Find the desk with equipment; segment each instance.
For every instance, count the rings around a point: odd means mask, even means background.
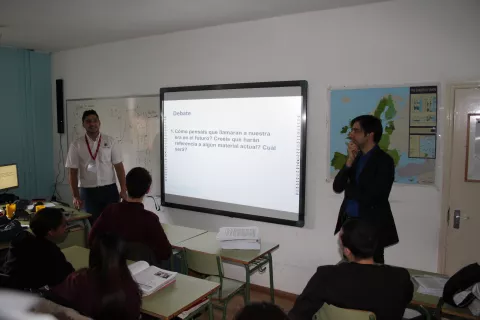
[[[414,296],[411,303],[413,305],[420,305],[427,308],[436,309],[439,303],[440,297],[432,295],[419,293],[418,290],[419,284],[414,280],[412,280],[414,287]],[[465,319],[479,319],[473,315],[468,308],[457,308],[445,303],[441,307],[441,313],[447,315],[458,317]],[[432,276],[445,277],[437,273],[433,273],[429,272],[412,269],[408,269],[411,276]]]
[[[177,274],[175,283],[166,287],[155,293],[145,297],[143,297],[141,311],[149,315],[162,319],[172,319],[183,311],[187,310],[193,306],[206,298],[210,300],[211,295],[215,293],[220,284],[196,278],[181,274]],[[71,263],[76,270],[83,268],[88,267],[89,250],[81,247],[74,246],[62,250],[65,255],[67,260]],[[213,313],[210,302],[208,303],[209,312],[209,319],[213,319]]]
[[[46,207],[53,207],[58,208],[63,211],[68,224],[68,229],[69,233],[65,241],[58,246],[65,247],[73,245],[80,245],[85,246],[87,237],[90,230],[90,226],[88,219],[91,215],[87,213],[72,209],[65,205],[55,202],[46,202],[43,200],[31,200],[20,199],[15,195],[7,192],[12,189],[19,188],[18,169],[16,164],[0,165],[0,191],[4,191],[0,196],[0,216],[6,216],[8,222],[13,219],[18,220],[22,226],[28,227],[31,215]],[[9,247],[9,241],[0,243],[0,249],[4,249]]]
[[[58,247],[65,248],[73,245],[86,246],[89,232],[91,228],[88,218],[92,215],[85,212],[77,210],[56,202],[44,202],[41,206],[58,208],[63,211],[68,225],[68,235],[64,242],[60,243]],[[30,204],[26,211],[24,209],[22,216],[18,219],[23,226],[28,227],[29,223],[29,218],[31,214],[34,214],[36,206]],[[4,249],[9,247],[9,242],[0,243],[0,249]],[[6,204],[2,204],[0,207],[6,211],[5,208]]]

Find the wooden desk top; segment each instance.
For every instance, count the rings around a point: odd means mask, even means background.
[[[175,247],[179,247],[178,244],[182,242],[207,232],[206,230],[173,225],[167,224],[161,224],[171,245]]]
[[[279,248],[279,244],[275,244],[261,241],[261,250],[229,250],[221,249],[219,243],[216,239],[217,232],[207,232],[200,235],[180,243],[177,245],[195,251],[219,255],[223,260],[245,265],[250,264],[255,260]]]

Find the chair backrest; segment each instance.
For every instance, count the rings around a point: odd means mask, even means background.
[[[218,276],[223,278],[223,266],[220,257],[216,255],[193,251],[185,247],[185,252],[186,260],[188,268],[198,273],[209,275]]]
[[[140,261],[142,260],[147,262],[151,265],[155,266],[160,267],[161,262],[157,260],[155,255],[152,249],[148,246],[142,243],[136,242],[126,242],[126,256],[127,260],[136,261]]]
[[[322,307],[313,317],[314,320],[335,320],[339,319],[346,320],[375,320],[376,318],[375,314],[371,312],[367,311],[356,310],[350,309],[344,309],[325,303]]]

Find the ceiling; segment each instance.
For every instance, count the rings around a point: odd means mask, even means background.
[[[384,1],[386,0],[0,0],[0,45],[47,51],[58,51],[139,37],[238,22],[247,21],[303,12],[329,9]]]

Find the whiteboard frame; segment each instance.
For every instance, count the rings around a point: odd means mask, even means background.
[[[434,187],[439,191],[439,178],[437,172],[441,169],[441,165],[438,161],[440,157],[443,157],[443,151],[438,147],[443,145],[443,139],[438,129],[439,125],[440,114],[439,110],[443,108],[442,90],[441,82],[410,82],[402,84],[379,84],[343,85],[329,85],[327,88],[327,107],[325,112],[326,116],[327,142],[327,151],[325,156],[326,160],[326,177],[325,181],[330,184],[335,179],[330,176],[330,152],[331,148],[330,144],[331,138],[331,127],[330,123],[331,111],[331,90],[347,90],[362,89],[385,88],[413,87],[420,86],[437,86],[437,107],[436,154],[436,158],[430,160],[435,160],[435,164],[434,183],[430,184],[411,184],[394,182],[394,185],[399,186],[405,186],[428,187],[426,188]]]
[[[150,97],[159,97],[159,95],[157,94],[147,94],[143,95],[136,95],[114,96],[109,97],[89,98],[67,99],[65,101],[65,109],[69,108],[68,107],[68,102],[83,101],[94,100],[98,100],[119,99],[137,98]],[[70,140],[68,126],[69,125],[68,120],[68,112],[65,112],[65,116],[67,143],[67,147],[69,146],[71,142]],[[159,113],[160,115],[160,111],[159,109]]]
[[[170,87],[160,88],[160,115],[161,167],[161,206],[206,213],[243,219],[252,220],[298,227],[304,227],[305,223],[306,167],[306,160],[307,154],[306,150],[307,140],[307,126],[308,82],[305,80],[293,80],[290,81],[254,82],[248,83],[240,83],[192,86]],[[299,215],[298,220],[291,220],[268,217],[214,209],[166,202],[165,197],[164,160],[164,132],[163,128],[164,120],[164,108],[163,106],[165,93],[170,92],[179,92],[215,90],[250,89],[273,88],[279,88],[281,87],[299,87],[301,90],[302,101],[301,112],[301,135],[300,158],[300,181],[299,204]]]
[[[136,95],[114,96],[107,96],[92,98],[87,98],[65,99],[65,118],[66,132],[67,144],[66,153],[68,154],[69,147],[72,142],[71,139],[74,138],[69,136],[69,125],[68,112],[67,110],[68,106],[68,102],[88,101],[97,100],[121,99],[138,98],[153,98],[157,97],[160,98],[158,94],[140,94]],[[145,196],[159,197],[159,195],[148,194]],[[115,173],[116,180],[118,185],[118,178]],[[158,111],[160,116],[160,108]],[[66,154],[65,157],[66,159]]]
[[[143,95],[136,95],[114,96],[109,97],[89,98],[67,99],[65,101],[65,109],[69,108],[68,107],[68,102],[84,101],[93,100],[98,100],[119,99],[137,98],[150,97],[159,97],[159,95],[157,94],[147,94]],[[71,137],[69,137],[69,130],[68,113],[66,109],[65,112],[65,122],[66,126],[67,148],[67,152],[70,145],[72,141],[70,141]],[[160,111],[159,109],[159,113],[160,115]]]

